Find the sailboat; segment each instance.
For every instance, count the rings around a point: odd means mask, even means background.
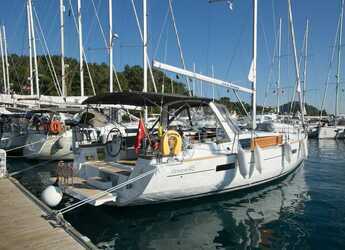
[[[151,127],[146,127],[144,122],[140,122],[135,147],[137,155],[137,160],[125,161],[120,153],[112,157],[105,151],[100,152],[107,160],[98,160],[91,156],[86,158],[85,162],[74,166],[73,173],[73,181],[59,181],[59,185],[65,193],[80,200],[76,204],[61,210],[62,213],[68,211],[86,203],[96,206],[103,205],[128,206],[158,203],[189,199],[235,191],[245,189],[275,180],[287,175],[295,170],[308,156],[307,136],[303,128],[296,131],[274,132],[256,131],[256,74],[257,28],[257,0],[253,0],[253,58],[249,78],[252,83],[251,89],[228,82],[169,65],[154,61],[153,66],[157,68],[166,70],[227,88],[251,94],[252,98],[252,109],[251,130],[243,131],[239,128],[226,107],[208,98],[134,91],[130,92],[117,92],[91,97],[84,101],[84,105],[106,105],[111,104],[132,105],[146,107],[157,107],[161,110],[159,118]],[[195,115],[200,116],[200,114],[214,121],[214,128],[199,127],[194,122]],[[114,135],[113,140],[117,148],[121,148],[121,140]],[[144,0],[143,10],[144,24],[146,26],[146,0]],[[289,0],[290,17],[292,21],[291,7]],[[296,65],[297,79],[299,85],[298,69]],[[147,61],[144,54],[144,66]],[[298,55],[294,49],[296,60]]]
[[[82,94],[79,98],[67,97],[65,81],[64,48],[64,9],[63,0],[60,1],[60,20],[61,42],[61,60],[62,72],[61,76],[62,84],[62,90],[57,86],[58,93],[63,96],[53,96],[44,98],[40,93],[38,74],[38,70],[35,39],[35,32],[33,18],[33,13],[32,0],[27,0],[28,29],[30,56],[30,74],[31,96],[34,96],[34,84],[36,87],[36,92],[38,107],[31,112],[32,116],[30,122],[30,129],[23,152],[24,157],[31,159],[73,160],[72,147],[72,133],[70,121],[72,120],[74,114],[81,111],[82,107],[79,103],[85,98],[83,94],[83,87],[81,90]],[[46,102],[50,103],[50,105],[54,104],[55,108],[40,108]],[[32,60],[32,47],[33,49],[33,63]],[[80,7],[80,2],[78,2],[78,7]],[[78,36],[81,37],[80,31]],[[83,79],[82,73],[80,78]],[[32,65],[32,64],[34,64],[34,71]],[[67,102],[74,100],[74,102]],[[82,60],[80,64],[82,65]]]
[[[303,128],[299,118],[300,114],[298,111],[295,118],[291,115],[282,115],[280,111],[281,106],[280,101],[280,97],[283,93],[281,85],[281,70],[282,30],[282,17],[279,20],[279,29],[277,43],[276,47],[278,48],[274,48],[274,53],[273,57],[275,58],[276,49],[277,49],[278,53],[277,72],[277,77],[275,93],[276,95],[276,112],[272,113],[264,114],[264,108],[262,114],[257,116],[257,130],[274,132],[295,131],[295,132]],[[306,70],[308,41],[309,27],[309,20],[307,19],[306,31],[305,32],[304,45],[305,55],[303,83],[303,96],[305,96],[306,80],[307,71]],[[294,102],[295,95],[293,95],[293,99],[291,102],[291,109]],[[265,103],[268,96],[265,96]],[[303,105],[304,107],[305,100],[303,100]],[[303,107],[303,111],[305,115],[305,113]],[[272,63],[274,63],[274,59]]]
[[[330,124],[324,123],[321,124],[318,129],[318,139],[345,139],[345,118],[339,114],[339,110],[340,80],[341,82],[340,76],[341,64],[342,42],[343,25],[344,13],[344,7],[345,1],[343,0],[341,2],[341,10],[339,24],[340,24],[339,28],[339,32],[337,32],[338,36],[338,45],[337,47],[338,51],[338,55],[336,79],[336,89],[335,110],[335,114],[333,120],[331,120]]]

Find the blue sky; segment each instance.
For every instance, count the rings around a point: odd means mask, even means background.
[[[196,70],[205,74],[211,74],[211,67],[214,66],[215,76],[222,79],[241,82],[241,85],[248,86],[247,78],[251,59],[252,0],[235,0],[231,12],[225,3],[208,4],[208,0],[173,0],[176,19],[187,67],[192,70],[192,64],[196,63]],[[307,101],[319,107],[324,89],[324,85],[327,74],[331,47],[335,36],[340,9],[340,0],[325,1],[321,0],[292,0],[298,50],[300,51],[302,47],[306,19],[310,18],[310,38],[309,42],[308,75],[307,83],[309,91],[307,97]],[[287,87],[281,98],[283,102],[290,100],[295,77],[291,46],[289,38],[287,22],[287,0],[259,0],[258,65],[258,102],[262,105],[270,71],[279,17],[283,18],[282,67],[282,86]],[[125,64],[142,64],[142,52],[140,39],[130,0],[113,0],[114,28],[119,37],[115,45],[114,57],[117,68],[121,70]],[[150,59],[155,59],[181,67],[176,40],[170,16],[168,16],[165,27],[164,22],[168,7],[167,0],[149,0],[149,53]],[[9,53],[28,54],[27,43],[25,0],[20,0],[3,1],[0,11],[0,21],[6,25],[8,40]],[[108,62],[105,47],[92,4],[92,0],[82,0],[84,44],[89,62]],[[50,50],[52,54],[59,54],[59,0],[33,0],[37,13]],[[72,15],[69,15],[69,0],[66,0],[66,56],[78,58],[78,42]],[[94,0],[103,28],[107,35],[107,19],[108,13],[106,0]],[[335,85],[331,84],[329,89],[326,106],[329,111],[334,111]],[[233,98],[232,94],[225,91],[221,88],[215,88],[216,97],[229,95]],[[212,88],[204,83],[203,88],[203,95],[212,96]],[[269,92],[268,104],[274,105],[276,98],[271,88]],[[345,112],[344,104],[345,100],[344,92],[341,92],[341,112]],[[141,0],[136,0],[138,11],[141,19]],[[38,52],[43,53],[42,48],[38,42]],[[276,78],[276,65],[274,71],[272,83]],[[75,10],[77,0],[71,0]],[[200,94],[200,86],[198,82],[196,91]],[[247,95],[241,95],[244,100],[249,100]],[[333,70],[331,82],[335,81]]]

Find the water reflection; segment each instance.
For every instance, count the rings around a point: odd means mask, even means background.
[[[316,152],[312,152],[316,155],[317,160],[321,160],[324,162],[335,161],[339,161],[344,162],[345,156],[345,140],[330,140],[324,139],[326,140],[313,140],[309,142],[311,150],[313,150]]]
[[[284,237],[280,229],[270,225],[276,221],[280,220],[280,225],[284,225],[282,218],[286,221],[286,226],[291,226],[290,220],[292,216],[303,214],[305,201],[309,200],[308,190],[305,182],[303,166],[293,174],[281,181],[261,188],[239,193],[210,197],[197,200],[143,207],[115,208],[108,207],[100,208],[85,207],[66,216],[76,228],[86,235],[101,248],[130,249],[208,249],[228,247],[232,247],[241,249],[263,247],[271,247],[275,238]],[[297,224],[294,237],[304,237],[307,232],[299,231]]]

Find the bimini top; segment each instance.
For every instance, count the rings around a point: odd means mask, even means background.
[[[168,104],[170,106],[181,106],[181,104],[187,104],[193,106],[208,105],[208,103],[212,101],[212,99],[206,98],[194,97],[179,95],[169,94],[165,94],[149,92],[131,91],[132,92],[125,91],[127,92],[120,92],[106,93],[108,94],[94,96],[86,99],[82,104],[113,104],[130,105],[143,107],[144,106],[160,106]]]

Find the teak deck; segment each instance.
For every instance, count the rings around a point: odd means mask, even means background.
[[[262,148],[264,148],[268,147],[282,144],[283,140],[283,138],[280,134],[279,136],[270,136],[260,137],[254,138],[251,142],[251,150],[254,150],[256,146],[258,146]]]
[[[101,171],[111,174],[122,174],[128,176],[130,175],[130,171],[128,170],[116,167],[116,165],[119,163],[111,162],[95,161],[91,161],[85,164],[88,165],[89,163],[89,166],[96,168]]]
[[[0,183],[0,249],[85,249],[79,242],[62,228],[53,226],[43,217],[48,215],[15,184],[7,178],[1,178]]]

